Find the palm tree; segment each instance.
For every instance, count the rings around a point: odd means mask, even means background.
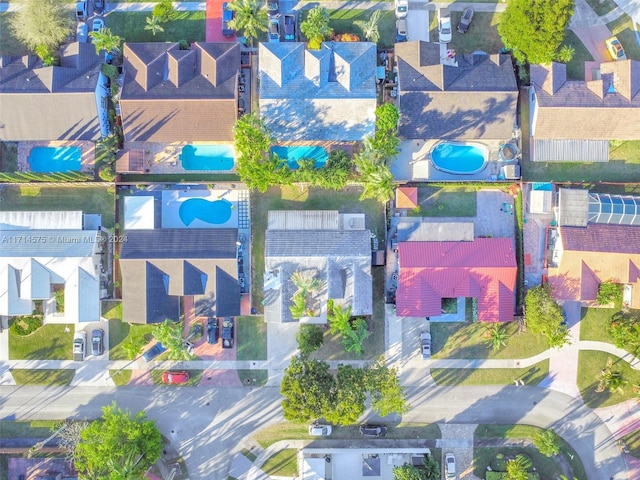
[[[235,16],[229,23],[229,27],[237,31],[241,31],[246,38],[248,43],[253,47],[253,40],[258,37],[259,33],[267,31],[268,18],[267,11],[265,7],[265,2],[261,0],[236,0],[228,3],[228,8],[234,12]]]
[[[305,299],[309,293],[316,292],[322,288],[323,282],[314,277],[309,277],[298,271],[295,271],[291,276],[291,281],[298,289],[294,295],[300,295]]]
[[[156,33],[164,32],[164,28],[160,25],[160,21],[159,17],[153,16],[145,18],[147,19],[146,20],[147,25],[143,28],[146,30],[150,30],[155,37]]]
[[[368,326],[366,320],[361,317],[357,317],[352,323],[349,328],[342,332],[343,337],[342,342],[344,347],[347,352],[353,352],[359,355],[364,352],[363,345],[364,340],[369,336]]]
[[[89,34],[93,40],[98,55],[103,49],[109,53],[120,50],[120,45],[122,41],[121,37],[118,36],[112,33],[109,28],[106,27],[101,29],[97,32],[92,32]]]
[[[489,336],[488,342],[492,347],[493,351],[497,351],[506,345],[506,341],[509,336],[504,327],[497,324],[495,324],[489,327],[487,332]]]
[[[360,199],[373,198],[385,203],[393,198],[395,187],[393,183],[394,178],[387,165],[383,162],[376,161],[375,157],[371,156],[367,150],[357,155],[354,160],[357,169],[360,174],[360,180],[363,186],[363,190]]]
[[[379,42],[380,36],[378,25],[380,20],[383,12],[382,10],[374,10],[371,16],[368,21],[358,20],[353,22],[357,27],[361,29],[365,38],[369,41],[375,43]]]
[[[505,480],[528,480],[528,471],[532,465],[531,461],[525,456],[521,455],[517,455],[514,459],[508,461],[506,467]]]
[[[600,373],[598,377],[599,381],[596,391],[599,393],[607,390],[611,393],[625,393],[623,388],[628,382],[624,379],[621,370],[613,370],[613,362],[611,358],[608,358],[606,366]]]
[[[301,295],[296,294],[291,299],[293,303],[289,307],[291,314],[294,319],[298,319],[303,316],[306,310],[306,303],[305,298]]]
[[[328,320],[330,327],[330,331],[332,334],[344,332],[351,329],[350,321],[351,315],[351,306],[350,306],[344,310],[341,305],[335,305],[333,300],[329,299],[327,303],[328,316]]]

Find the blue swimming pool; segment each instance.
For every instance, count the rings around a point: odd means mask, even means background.
[[[290,169],[298,169],[298,160],[313,160],[316,168],[321,168],[326,164],[328,157],[327,151],[323,147],[317,146],[290,146],[286,147],[280,146],[272,147],[271,152],[287,162]]]
[[[440,142],[430,151],[430,157],[433,164],[436,168],[446,173],[467,175],[477,173],[483,170],[486,166],[488,159],[488,148],[480,143],[475,143],[467,142],[463,143],[455,142]]]
[[[192,198],[183,201],[180,205],[179,210],[179,215],[182,222],[187,226],[197,219],[206,223],[219,225],[225,223],[231,218],[233,207],[232,203],[225,199],[217,200],[209,200],[201,198]]]
[[[80,147],[33,147],[29,154],[28,160],[31,172],[48,173],[76,171],[81,171],[81,156],[82,152]]]
[[[185,170],[207,170],[228,171],[233,169],[234,165],[234,148],[230,145],[190,145],[183,146],[180,158],[182,166]]]

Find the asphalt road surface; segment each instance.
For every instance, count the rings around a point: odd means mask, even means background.
[[[134,411],[145,410],[150,418],[156,421],[163,435],[168,438],[185,460],[191,479],[225,480],[231,460],[241,447],[242,439],[268,424],[282,420],[278,387],[246,388],[218,388],[196,387],[191,388],[91,387],[22,387],[2,386],[0,390],[0,418],[10,420],[61,419],[65,418],[92,419],[100,416],[102,406],[116,401],[119,406]],[[486,386],[482,387],[456,387],[408,388],[411,410],[402,421],[469,423],[521,423],[554,428],[578,453],[584,464],[588,480],[627,480],[626,466],[608,429],[600,419],[579,401],[560,393],[535,387]]]

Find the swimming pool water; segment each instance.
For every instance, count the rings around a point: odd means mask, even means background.
[[[33,147],[30,152],[28,160],[31,172],[50,173],[74,171],[81,171],[81,147]]]
[[[280,146],[272,147],[271,152],[287,162],[289,168],[296,169],[299,167],[298,162],[300,160],[314,160],[314,164],[315,168],[321,168],[326,164],[328,157],[326,150],[322,147],[318,146],[290,146],[286,147]]]
[[[473,144],[465,143],[442,142],[436,145],[431,152],[431,159],[435,167],[447,173],[460,174],[473,174],[479,172],[485,167],[487,159],[486,154],[479,146]]]
[[[185,145],[182,149],[180,158],[182,166],[185,170],[212,170],[225,171],[232,170],[234,166],[234,151],[232,146],[228,145]]]
[[[206,199],[198,198],[192,198],[183,201],[180,205],[179,210],[179,215],[182,222],[187,226],[197,219],[210,224],[221,224],[225,223],[231,218],[232,212],[232,203],[225,199],[211,201]]]

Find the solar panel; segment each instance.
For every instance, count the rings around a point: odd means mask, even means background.
[[[630,225],[640,225],[640,197],[607,194],[589,193],[588,218],[588,223]]]

